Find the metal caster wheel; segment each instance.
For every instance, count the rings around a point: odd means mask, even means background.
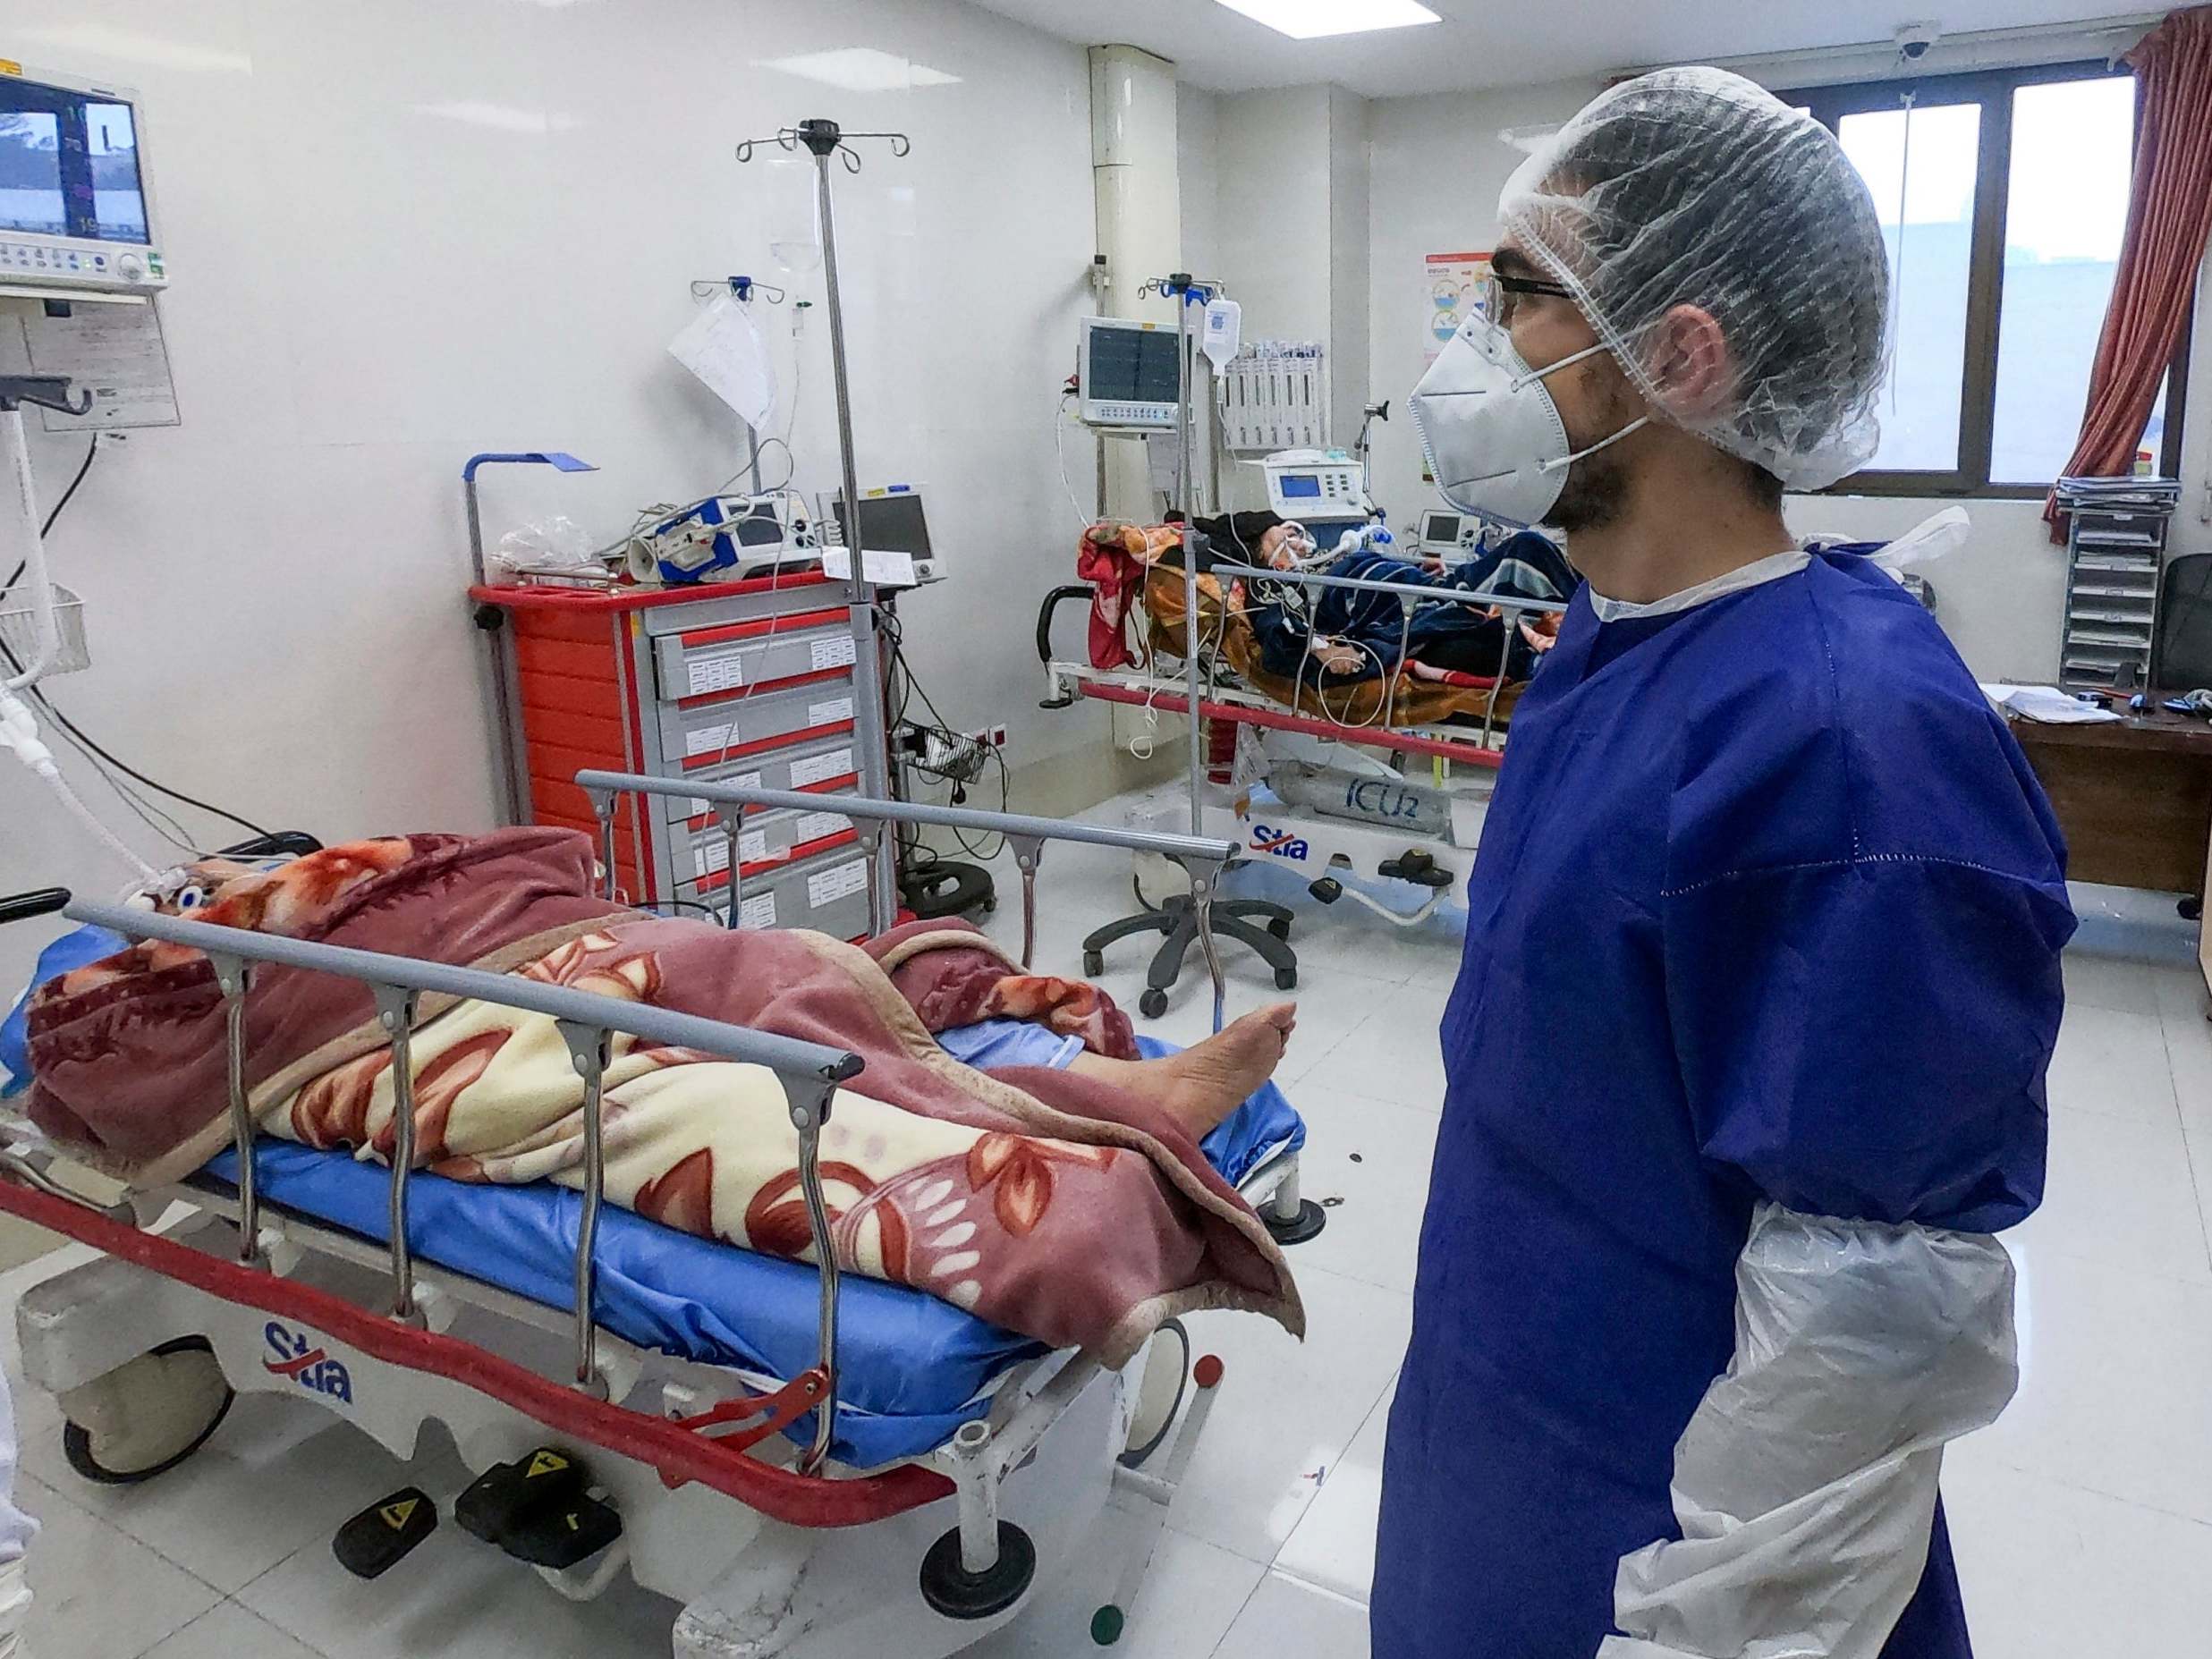
[[[1087,978],[1095,978],[1105,972],[1105,963],[1102,952],[1093,951],[1085,951],[1082,957],[1083,972]]]
[[[1157,1019],[1165,1013],[1169,1002],[1165,991],[1155,987],[1148,987],[1140,995],[1139,1005],[1141,1014],[1148,1019]]]
[[[1280,990],[1288,991],[1295,988],[1298,983],[1298,972],[1295,967],[1276,969],[1275,972],[1275,985]]]
[[[1147,1349],[1127,1438],[1127,1448],[1118,1460],[1123,1468],[1139,1469],[1168,1438],[1188,1387],[1192,1347],[1186,1329],[1180,1320],[1171,1319],[1161,1325]]]
[[[1321,1206],[1313,1200],[1302,1200],[1298,1215],[1286,1219],[1279,1217],[1270,1209],[1262,1213],[1261,1218],[1274,1240],[1280,1246],[1292,1246],[1307,1241],[1318,1235],[1325,1229],[1326,1215]]]
[[[1267,925],[1267,930],[1278,940],[1288,941],[1292,931],[1292,920],[1287,918],[1276,918],[1269,920]]]
[[[1034,1544],[1021,1528],[1003,1519],[998,1524],[998,1558],[992,1567],[979,1574],[970,1574],[962,1566],[959,1528],[955,1528],[940,1536],[927,1553],[920,1572],[920,1587],[927,1603],[941,1615],[961,1621],[989,1618],[1013,1605],[1026,1593],[1034,1578],[1037,1562]]]
[[[234,1398],[205,1338],[191,1335],[165,1344],[64,1398],[64,1411],[80,1411],[89,1421],[64,1420],[64,1453],[73,1470],[88,1481],[114,1486],[147,1481],[180,1464],[199,1449],[221,1424]]]

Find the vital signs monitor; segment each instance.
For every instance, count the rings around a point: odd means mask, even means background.
[[[1176,425],[1180,394],[1179,360],[1180,339],[1173,324],[1102,317],[1082,317],[1079,375],[1082,421],[1094,427],[1170,430]]]
[[[124,292],[161,288],[168,280],[155,229],[140,153],[141,128],[135,94],[114,89],[28,74],[0,60],[0,286],[58,292]]]

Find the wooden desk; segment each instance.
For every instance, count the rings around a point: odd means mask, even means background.
[[[2212,723],[2161,710],[2114,722],[2072,725],[2044,724],[2013,716],[2010,724],[2050,800],[2070,850],[2068,876],[2074,880],[2204,896],[2212,842]]]

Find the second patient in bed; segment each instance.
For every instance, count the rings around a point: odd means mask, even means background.
[[[1246,1013],[1204,1041],[1174,1054],[1129,1062],[1083,1052],[1069,1062],[1072,1071],[1142,1094],[1167,1110],[1195,1139],[1204,1137],[1269,1079],[1283,1057],[1296,1020],[1297,1004],[1284,1002]]]

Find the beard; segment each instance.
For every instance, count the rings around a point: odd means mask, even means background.
[[[1609,446],[1581,458],[1571,466],[1558,498],[1542,523],[1568,534],[1603,528],[1615,521],[1625,510],[1630,492],[1629,470],[1621,453],[1625,444]],[[1583,449],[1629,426],[1638,416],[1638,407],[1615,369],[1606,377],[1598,363],[1584,364],[1590,384],[1602,387],[1598,414],[1604,426],[1598,436],[1584,441],[1569,434],[1573,449]]]
[[[1575,461],[1569,470],[1559,497],[1542,522],[1568,535],[1605,527],[1617,520],[1625,508],[1629,492],[1627,475],[1610,449]]]

